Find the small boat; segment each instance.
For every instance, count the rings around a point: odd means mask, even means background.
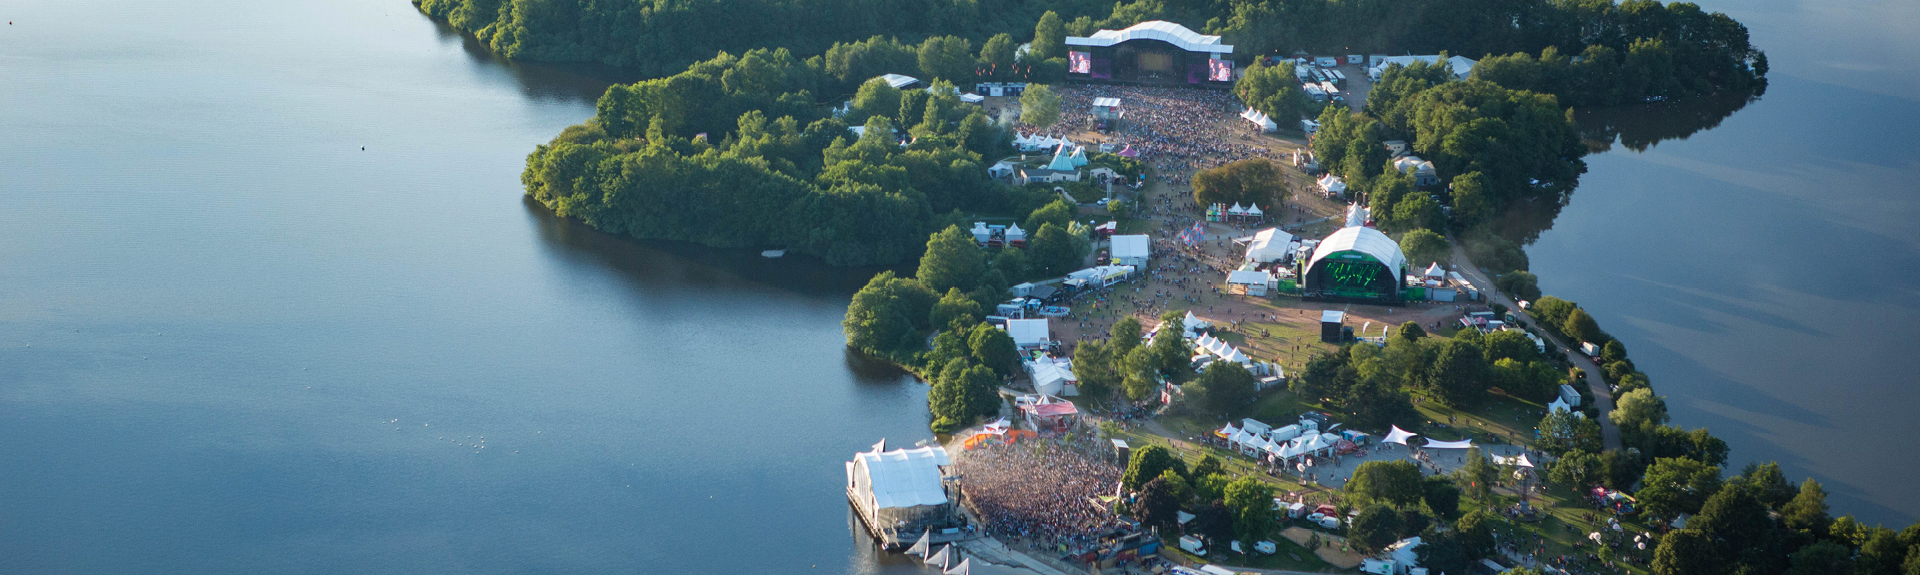
[[[768,258],[779,258],[785,255],[786,250],[782,249],[783,250],[766,250],[760,253],[762,256]]]

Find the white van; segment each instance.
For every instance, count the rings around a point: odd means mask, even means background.
[[[1183,535],[1179,541],[1179,547],[1183,550],[1198,556],[1205,556],[1206,552],[1203,542],[1197,538],[1190,535]]]

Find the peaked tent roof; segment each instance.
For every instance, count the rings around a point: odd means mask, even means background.
[[[1149,258],[1151,239],[1148,235],[1116,235],[1111,237],[1112,251],[1113,258]]]
[[[1396,426],[1391,426],[1388,435],[1381,441],[1384,443],[1396,443],[1406,445],[1406,440],[1418,435],[1401,429]]]
[[[1065,45],[1073,46],[1106,47],[1133,40],[1141,39],[1158,40],[1172,44],[1186,51],[1225,54],[1231,54],[1234,46],[1222,44],[1220,36],[1202,35],[1176,23],[1158,20],[1139,23],[1121,30],[1101,30],[1088,37],[1065,37]]]
[[[1407,261],[1398,244],[1385,234],[1375,229],[1366,227],[1346,227],[1335,232],[1320,243],[1315,249],[1308,265],[1308,269],[1323,259],[1333,254],[1345,251],[1356,251],[1374,258],[1387,266],[1396,278],[1407,266]]]
[[[1436,262],[1434,262],[1426,269],[1423,275],[1425,277],[1445,277],[1445,270]]]

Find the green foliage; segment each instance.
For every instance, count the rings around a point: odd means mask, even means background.
[[[1049,86],[1042,84],[1032,84],[1025,89],[1020,97],[1021,111],[1021,121],[1030,125],[1042,127],[1052,126],[1060,120],[1062,100]]]
[[[1782,524],[1786,527],[1819,536],[1826,536],[1832,520],[1829,515],[1824,488],[1811,477],[1803,482],[1794,498],[1780,508]]]
[[[1035,27],[1033,40],[1029,49],[1031,57],[1041,60],[1066,57],[1065,38],[1067,34],[1062,18],[1054,11],[1048,10],[1038,20]]]
[[[920,72],[925,80],[942,79],[955,82],[974,80],[975,60],[972,54],[971,42],[966,39],[952,36],[934,36],[926,39],[918,48],[916,57]]]
[[[1523,271],[1529,269],[1529,262],[1526,255],[1517,244],[1510,240],[1484,231],[1476,230],[1463,235],[1461,239],[1470,259],[1477,265],[1485,268],[1495,274],[1506,274],[1515,270]]]
[[[1255,397],[1255,377],[1239,363],[1224,361],[1216,361],[1209,364],[1199,377],[1182,387],[1187,398],[1210,413],[1231,417],[1240,415],[1251,406]]]
[[[1394,329],[1393,334],[1395,339],[1408,342],[1413,342],[1428,336],[1424,328],[1423,329],[1418,321],[1409,321],[1401,324]]]
[[[926,250],[920,261],[915,277],[928,288],[938,292],[944,292],[953,289],[967,291],[974,288],[986,269],[985,255],[970,234],[956,226],[951,226],[930,236],[926,245]]]
[[[1248,106],[1265,114],[1282,127],[1293,128],[1289,124],[1303,116],[1311,102],[1301,90],[1292,61],[1283,61],[1277,65],[1267,66],[1259,62],[1245,69],[1242,78],[1237,81],[1234,88],[1235,95]]]
[[[1791,565],[1786,575],[1831,575],[1849,573],[1853,571],[1852,550],[1845,546],[1831,541],[1821,540],[1803,547],[1791,555]]]
[[[1216,203],[1229,205],[1238,204],[1244,206],[1258,205],[1267,210],[1275,208],[1291,194],[1279,169],[1272,161],[1264,158],[1249,158],[1198,171],[1192,177],[1195,202],[1202,207]]]
[[[1161,326],[1148,346],[1152,361],[1152,367],[1161,375],[1175,382],[1185,381],[1191,373],[1191,359],[1193,347],[1186,339],[1179,326],[1183,325],[1184,315],[1177,310],[1169,310],[1161,315]],[[1237,397],[1233,389],[1226,389],[1227,395],[1223,400],[1231,400]]]
[[[1556,456],[1572,451],[1599,452],[1601,439],[1599,424],[1570,410],[1551,410],[1538,424],[1539,436],[1535,441],[1535,447]]]
[[[1064,230],[1072,223],[1076,207],[1061,199],[1049,203],[1031,212],[1023,224],[1027,230],[1038,230],[1048,224],[1052,224]]]
[[[1081,268],[1087,254],[1068,232],[1061,226],[1048,223],[1039,227],[1031,236],[1026,250],[1030,275],[1042,277],[1058,277]]]
[[[1697,529],[1680,529],[1668,533],[1662,537],[1651,566],[1655,575],[1691,575],[1703,573],[1720,573],[1723,566],[1719,561],[1713,542],[1707,534]]]
[[[1277,522],[1272,508],[1274,491],[1272,486],[1254,477],[1243,477],[1226,485],[1224,503],[1233,516],[1234,530],[1239,540],[1249,543],[1265,539],[1278,530]]]
[[[1714,552],[1729,572],[1778,573],[1787,569],[1787,556],[1780,548],[1780,542],[1767,506],[1756,497],[1756,489],[1744,483],[1730,482],[1709,497],[1698,514],[1689,521],[1688,528],[1697,529],[1714,541]],[[1891,557],[1892,566],[1896,569],[1905,549],[1899,547],[1898,554]]]
[[[996,413],[1000,407],[994,384],[996,379],[990,370],[983,366],[974,365],[966,358],[955,358],[948,362],[934,379],[928,397],[930,413],[935,417],[933,428],[937,433],[948,433],[967,426],[980,417]]]
[[[1600,343],[1607,339],[1600,330],[1594,319],[1582,309],[1574,308],[1560,324],[1560,329],[1562,333],[1578,341]]]
[[[883,78],[875,77],[861,84],[852,101],[851,110],[845,119],[849,122],[863,122],[872,116],[895,117],[902,106],[904,97],[901,91],[891,86]]]
[[[1177,457],[1163,445],[1148,445],[1137,449],[1132,450],[1127,467],[1122,479],[1122,484],[1130,489],[1136,489],[1147,480],[1158,477],[1165,471],[1172,470],[1183,477],[1186,473],[1185,462]]]
[[[1490,370],[1481,347],[1471,342],[1455,339],[1442,344],[1431,366],[1426,373],[1425,386],[1444,404],[1452,406],[1463,405],[1481,399],[1487,390],[1490,379]]]
[[[910,358],[923,347],[922,336],[930,327],[931,311],[938,297],[914,279],[897,278],[890,270],[876,275],[853,296],[843,323],[849,346],[873,356],[893,359],[900,363],[911,363]]]
[[[1428,229],[1415,229],[1403,235],[1400,241],[1400,247],[1412,265],[1424,268],[1427,263],[1444,263],[1450,262],[1451,246],[1444,237]]]
[[[1391,508],[1382,504],[1373,504],[1363,508],[1359,516],[1354,518],[1348,530],[1348,539],[1357,549],[1366,554],[1376,553],[1399,539],[1401,535],[1402,524],[1400,515]]]
[[[1115,368],[1120,359],[1115,353],[1114,347],[1104,340],[1090,340],[1079,343],[1074,350],[1072,360],[1073,372],[1079,381],[1079,389],[1082,395],[1098,399],[1103,399],[1121,384],[1120,374]]]
[[[1565,454],[1553,463],[1548,475],[1550,481],[1578,490],[1583,490],[1595,484],[1600,480],[1603,470],[1600,458],[1586,451],[1572,451]]]
[[[1652,515],[1671,518],[1683,513],[1697,513],[1710,495],[1719,489],[1721,484],[1720,468],[1685,458],[1658,458],[1648,469],[1643,479],[1643,488],[1635,494],[1644,511]]]
[[[1486,502],[1491,495],[1493,487],[1500,477],[1499,467],[1493,463],[1490,457],[1480,447],[1471,447],[1465,457],[1465,463],[1453,473],[1453,479],[1463,492],[1471,496],[1477,501]]]
[[[1201,473],[1196,470],[1193,474],[1195,479],[1192,483],[1194,499],[1200,501],[1210,501],[1225,498],[1227,486],[1234,480],[1226,474],[1218,472],[1212,473]]]
[[[1164,533],[1172,533],[1179,527],[1177,514],[1180,508],[1181,500],[1165,478],[1156,477],[1142,486],[1139,497],[1135,500],[1131,509],[1134,518],[1146,525],[1160,530]]]
[[[1436,476],[1422,479],[1422,500],[1434,515],[1444,521],[1452,521],[1460,515],[1459,505],[1462,493],[1460,488],[1447,478]]]
[[[1538,299],[1541,295],[1538,285],[1538,277],[1531,273],[1523,270],[1517,270],[1502,275],[1495,279],[1495,284],[1498,289],[1517,300],[1528,301]]]
[[[1385,503],[1401,508],[1421,501],[1425,491],[1418,466],[1407,460],[1365,462],[1356,468],[1351,478],[1344,487],[1345,491],[1373,501]]]
[[[1143,329],[1137,319],[1127,316],[1116,320],[1109,328],[1109,341],[1117,355],[1125,355],[1141,344]]]
[[[1573,303],[1554,296],[1542,296],[1532,303],[1529,309],[1530,314],[1539,320],[1541,325],[1550,326],[1557,330],[1557,326],[1564,321],[1575,308]]]
[[[997,377],[1004,377],[1019,369],[1019,354],[1014,341],[1006,332],[986,323],[976,323],[968,337],[969,350],[972,356],[984,366],[988,367]]]
[[[946,330],[940,335],[949,335],[958,330],[965,330],[985,317],[984,309],[977,301],[960,292],[959,287],[951,287],[933,307],[930,317],[932,326],[937,329]],[[936,340],[936,351],[940,343]]]

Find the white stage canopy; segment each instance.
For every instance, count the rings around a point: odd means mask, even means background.
[[[942,474],[940,467],[952,464],[944,447],[930,446],[915,449],[880,452],[864,452],[857,454],[852,467],[857,495],[872,498],[875,509],[899,508],[948,503],[941,480]]]
[[[1406,445],[1406,440],[1418,435],[1401,429],[1396,426],[1392,426],[1389,433],[1382,441],[1384,443],[1396,443]]]

